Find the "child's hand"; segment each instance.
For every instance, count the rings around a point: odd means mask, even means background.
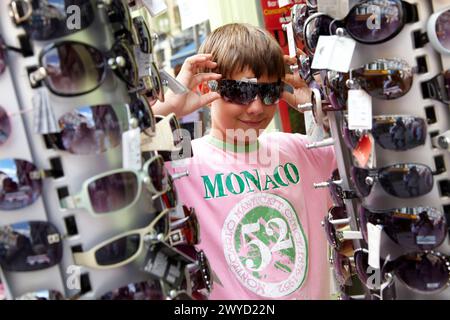
[[[294,72],[294,74],[286,74],[284,82],[290,85],[294,88],[294,94],[284,91],[282,95],[282,99],[286,101],[290,105],[296,108],[299,105],[311,102],[311,91],[306,83],[300,76],[298,72]],[[289,65],[293,65],[297,64],[297,59],[290,57],[286,55],[284,57],[285,63]]]
[[[197,90],[198,86],[202,83],[212,80],[218,80],[222,77],[220,74],[212,73],[199,73],[199,69],[213,69],[217,67],[217,63],[211,61],[213,55],[209,54],[198,54],[186,59],[177,77],[177,79],[191,91],[181,95],[177,95],[172,92],[166,94],[164,103],[158,103],[153,106],[154,114],[167,115],[173,111],[179,119],[180,118],[193,112],[202,107],[203,107],[220,98],[220,94],[215,92],[211,92],[204,94]]]

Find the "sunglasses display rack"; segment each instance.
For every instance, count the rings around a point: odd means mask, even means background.
[[[403,231],[405,221],[393,219],[389,222],[386,216],[391,209],[410,208],[435,208],[444,220],[450,218],[450,196],[449,192],[450,166],[450,155],[448,151],[436,147],[433,137],[450,130],[450,111],[448,105],[425,96],[422,89],[422,84],[448,68],[441,64],[448,56],[440,60],[440,55],[429,43],[419,47],[415,41],[415,35],[426,30],[429,17],[440,8],[433,8],[431,1],[407,1],[417,7],[417,21],[405,24],[400,33],[388,41],[374,45],[364,44],[357,42],[351,64],[351,70],[381,58],[386,59],[398,58],[407,62],[414,70],[412,86],[408,93],[398,99],[384,100],[372,97],[372,108],[373,116],[391,116],[406,115],[424,119],[426,123],[426,134],[424,143],[411,149],[403,151],[386,150],[372,138],[373,148],[366,167],[372,169],[392,168],[383,172],[375,170],[376,174],[366,176],[359,183],[371,185],[369,195],[362,199],[351,196],[344,200],[351,230],[348,239],[353,240],[353,249],[365,248],[370,250],[371,261],[379,259],[381,268],[394,278],[391,294],[380,295],[380,291],[364,288],[365,298],[378,299],[450,299],[450,290],[436,272],[427,263],[438,256],[444,257],[450,255],[449,230],[445,230],[445,240],[438,247],[430,249],[436,238],[429,232],[425,238],[411,232],[409,236],[416,239],[397,239],[400,243],[404,241],[414,243],[423,250],[407,248],[394,242],[387,234],[390,230],[395,235],[397,222],[397,231]],[[332,140],[336,153],[339,172],[342,181],[339,185],[343,190],[350,191],[358,190],[352,177],[352,170],[356,158],[347,147],[343,135],[342,124],[347,114],[346,112],[328,112],[327,116]],[[362,225],[359,212],[361,201],[364,207],[369,208],[373,211],[384,211],[384,221],[395,224],[384,227],[378,247],[377,231],[370,230],[370,248],[361,235]],[[402,171],[406,168],[396,164],[419,164],[428,166],[431,172],[418,176],[408,176],[396,182],[391,181],[402,176]],[[433,252],[430,260],[423,260],[421,264],[413,264],[410,260],[398,258],[408,253],[425,252],[425,248]],[[403,198],[392,195],[403,186],[410,187]],[[388,276],[381,272],[378,279],[382,287],[388,283]],[[441,269],[437,271],[447,275],[449,263],[442,260]],[[422,192],[420,184],[429,184],[429,192]],[[407,211],[393,210],[400,218],[402,213],[409,219]],[[387,260],[401,262],[388,264],[382,263]],[[355,260],[353,254],[347,254],[351,261]],[[351,273],[355,273],[354,266],[350,266]],[[392,139],[395,144],[395,131]],[[387,265],[395,266],[388,270]],[[403,270],[396,272],[396,267]],[[417,214],[416,219],[422,219]],[[343,226],[335,224],[336,228]],[[370,275],[376,275],[374,270]],[[446,226],[450,226],[449,219]],[[415,177],[420,180],[413,181]],[[403,281],[398,279],[403,276]],[[404,233],[399,237],[405,237]]]
[[[0,159],[24,159],[51,174],[42,181],[41,196],[32,204],[13,211],[1,211],[0,225],[4,226],[29,221],[40,221],[54,225],[59,233],[53,232],[43,243],[63,243],[61,262],[38,271],[20,272],[1,270],[1,278],[8,299],[13,299],[28,293],[53,289],[68,298],[77,296],[81,299],[98,299],[105,293],[135,283],[150,280],[150,276],[143,268],[146,261],[146,249],[133,261],[124,265],[108,269],[88,268],[76,265],[73,254],[87,251],[104,241],[129,231],[147,227],[152,222],[163,206],[161,199],[152,198],[152,194],[143,190],[133,206],[120,212],[92,214],[87,209],[62,209],[82,204],[79,199],[67,207],[66,198],[77,194],[84,188],[87,193],[86,180],[123,167],[124,162],[121,145],[102,153],[87,155],[77,155],[64,151],[54,150],[42,134],[35,133],[37,128],[42,132],[52,132],[60,117],[77,108],[110,104],[114,107],[123,128],[128,128],[131,121],[125,105],[130,104],[131,98],[124,82],[109,69],[99,87],[85,94],[69,97],[50,93],[44,84],[34,87],[29,75],[36,71],[41,62],[39,56],[42,51],[56,41],[74,41],[86,44],[108,53],[118,38],[113,34],[109,16],[102,6],[93,6],[93,22],[87,27],[59,38],[45,41],[36,41],[26,37],[24,28],[15,25],[9,15],[9,1],[0,1],[0,33],[8,47],[21,48],[22,52],[27,51],[27,55],[7,49],[7,62],[6,71],[0,75],[0,105],[7,110],[11,124],[11,134],[6,143],[0,146]],[[24,265],[47,264],[48,254],[30,256]],[[120,68],[125,63],[116,57],[115,61],[107,60],[111,69]],[[72,48],[87,60],[93,49]],[[124,195],[111,193],[104,196],[111,200]],[[88,83],[65,84],[67,89],[77,85],[91,85]],[[60,64],[69,63],[71,58],[68,53],[65,61],[59,61]],[[48,60],[55,63],[56,52]],[[121,0],[115,0],[111,3],[126,4]],[[5,242],[4,235],[0,235],[0,240]],[[133,190],[121,190],[124,194]],[[63,52],[64,48],[59,47],[59,53]],[[40,248],[33,248],[36,253]],[[71,70],[75,73],[83,71]]]

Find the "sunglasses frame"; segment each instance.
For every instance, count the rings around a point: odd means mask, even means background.
[[[155,114],[155,118],[157,122],[155,128],[155,136],[150,138],[145,136],[146,135],[141,134],[141,152],[168,151],[175,152],[180,152],[183,148],[182,146],[183,142],[182,135],[180,135],[180,147],[175,145],[174,131],[172,130],[171,121],[176,128],[175,130],[182,130],[174,112],[165,117],[156,115]]]
[[[428,96],[427,99],[432,99],[440,102],[444,104],[450,104],[450,69],[449,69],[441,73],[428,80],[421,83],[422,92],[424,96]],[[439,77],[443,77],[444,89],[439,82],[439,81]],[[448,96],[446,100],[445,98],[446,94]],[[445,91],[442,90],[447,90],[447,94]]]
[[[156,190],[147,172],[150,165],[159,159],[163,161],[161,156],[157,155],[147,161],[144,165],[142,170],[124,169],[118,169],[106,172],[90,178],[84,182],[80,192],[73,196],[68,196],[60,200],[61,208],[66,210],[71,209],[86,209],[93,217],[99,217],[111,214],[123,213],[128,209],[134,206],[138,201],[143,189],[143,184],[145,184],[146,188],[152,195],[152,200],[156,199],[165,193],[168,190],[160,191]],[[138,188],[134,200],[124,207],[115,211],[99,213],[95,212],[91,200],[90,200],[88,188],[90,184],[98,180],[119,173],[130,173],[134,174],[137,180],[137,186]],[[164,167],[164,163],[162,163],[163,170],[167,170]]]
[[[136,60],[128,42],[123,39],[118,39],[112,46],[110,50],[105,52],[87,43],[76,41],[59,41],[49,45],[42,50],[39,55],[39,68],[28,76],[32,85],[36,85],[41,82],[43,82],[49,91],[53,93],[54,95],[62,97],[78,97],[92,92],[98,89],[103,84],[107,77],[109,70],[112,70],[114,74],[126,84],[131,87],[138,87],[139,81]],[[43,60],[46,54],[63,45],[77,45],[92,49],[102,55],[104,68],[101,77],[96,86],[88,90],[75,93],[60,93],[51,86],[48,80],[48,71],[43,65]],[[114,56],[114,50],[119,47],[120,47],[127,52],[129,62],[133,68],[134,78],[130,81],[123,76],[120,72],[116,72],[117,67],[120,67],[121,60],[126,62],[126,58],[122,56]]]
[[[194,245],[198,245],[200,242],[200,227],[198,219],[194,208],[187,209],[184,205],[182,210],[188,210],[189,214],[184,218],[171,222],[170,229],[168,234],[164,240],[172,246],[176,246],[181,244]],[[184,230],[187,228],[193,233],[193,243],[189,243]],[[186,224],[185,228],[182,226]]]
[[[440,17],[441,15],[445,14],[450,10],[450,6],[448,6],[439,11],[432,14],[429,19],[427,23],[427,33],[426,33],[429,41],[435,50],[442,54],[446,55],[450,55],[450,49],[446,48],[443,46],[438,38],[436,31],[436,27],[437,21]]]
[[[120,267],[125,265],[136,259],[140,255],[144,249],[147,240],[146,236],[154,231],[155,226],[159,221],[167,216],[170,211],[166,209],[160,213],[152,221],[148,226],[140,229],[137,229],[126,232],[104,241],[85,252],[78,252],[73,254],[75,264],[86,267],[94,269],[111,269]],[[97,251],[110,244],[116,241],[133,235],[139,235],[140,239],[139,247],[135,253],[131,256],[125,260],[119,263],[110,265],[99,265],[96,259],[95,255]]]

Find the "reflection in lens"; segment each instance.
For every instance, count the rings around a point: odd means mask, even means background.
[[[403,198],[410,198],[422,196],[430,192],[433,187],[433,176],[431,171],[427,166],[412,164],[401,164],[382,169],[379,172],[379,181],[386,192],[396,197]]]
[[[336,279],[339,283],[340,285],[344,285],[348,286],[352,285],[351,274],[352,276],[351,264],[349,258],[341,254],[336,250],[333,250],[333,263],[335,274]]]
[[[348,33],[356,40],[364,43],[373,44],[383,42],[399,33],[403,27],[404,23],[404,14],[401,1],[399,0],[368,0],[354,6],[347,17],[347,21],[346,28]]]
[[[60,137],[63,150],[65,150],[73,154],[84,155],[103,153],[121,144],[121,130],[117,116],[112,106],[108,105],[98,105],[98,106],[79,108],[62,116],[59,120],[59,125],[61,129]]]
[[[326,36],[330,35],[330,26],[333,20],[331,17],[325,15],[321,15],[310,20],[306,26],[304,35],[306,44],[307,54],[313,55],[317,46],[318,42],[320,36]]]
[[[95,253],[95,257],[97,262],[100,266],[105,266],[114,265],[125,261],[132,257],[138,250],[141,244],[140,237],[137,233],[136,235],[130,235],[114,241],[97,250]]]
[[[65,95],[69,96],[80,95],[91,91],[97,88],[101,83],[105,74],[106,68],[104,61],[103,54],[95,48],[82,43],[70,42],[62,42],[45,53],[42,58],[42,65],[46,70],[48,75],[45,80],[49,88],[53,91],[61,95]]]
[[[142,131],[150,129],[151,133],[155,131],[154,125],[155,121],[150,107],[145,99],[137,99],[133,101],[130,105],[130,111],[132,117],[138,120],[139,126]]]
[[[437,37],[440,43],[445,49],[450,51],[450,9],[440,14],[436,22],[436,26],[435,29]]]
[[[32,176],[40,171],[31,163],[25,160],[9,159],[4,159],[0,161],[0,210],[13,210],[22,209],[34,203],[41,194],[42,186],[42,179]]]
[[[45,269],[53,266],[59,263],[62,257],[62,244],[58,230],[52,224],[45,222],[32,221],[18,223],[8,226],[0,227],[0,264],[3,270],[18,272],[35,271]]]
[[[166,172],[162,158],[159,157],[157,158],[151,162],[148,168],[148,174],[156,191],[160,192],[164,191],[168,189],[168,182],[167,175],[168,173]]]
[[[133,203],[138,195],[139,183],[138,178],[133,172],[123,172],[109,175],[91,182],[88,186],[88,192],[91,203],[95,213],[108,213],[123,209]]]
[[[365,169],[354,167],[352,167],[351,172],[352,179],[359,194],[363,197],[367,197],[370,193],[372,187],[373,186],[366,183],[366,179],[369,175],[369,171]]]
[[[244,82],[231,80],[219,80],[219,92],[225,101],[238,104],[247,105],[256,98],[257,92],[257,87],[248,82]]]
[[[118,66],[114,70],[117,75],[120,78],[131,87],[138,87],[138,75],[137,64],[134,57],[129,48],[123,41],[119,41],[121,42],[116,43],[112,50],[116,57],[122,57],[125,62],[125,66]]]
[[[0,146],[6,142],[11,134],[11,125],[9,117],[6,111],[3,107],[0,106]],[[0,65],[1,63],[1,56],[0,58]],[[0,67],[1,69],[1,64]]]
[[[42,291],[34,292],[24,294],[19,297],[15,298],[15,300],[65,300],[64,296],[60,292],[53,290],[46,290]]]
[[[100,300],[165,300],[161,285],[159,281],[154,281],[150,280],[150,281],[138,283],[134,283],[111,291],[104,294],[100,297]]]

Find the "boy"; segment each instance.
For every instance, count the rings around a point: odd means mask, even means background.
[[[328,299],[330,295],[326,237],[320,222],[328,211],[328,190],[314,190],[313,183],[327,180],[336,166],[332,148],[306,150],[306,138],[298,134],[276,133],[260,134],[273,119],[282,90],[281,80],[285,80],[285,68],[282,50],[272,36],[262,29],[242,24],[230,24],[215,30],[205,41],[200,50],[201,54],[188,59],[183,66],[178,79],[191,89],[203,83],[204,96],[192,92],[182,97],[169,94],[165,103],[154,105],[155,113],[164,114],[175,112],[178,116],[182,116],[204,105],[211,103],[212,130],[209,135],[192,141],[193,158],[187,160],[182,168],[173,164],[172,172],[189,171],[189,177],[176,181],[176,188],[181,202],[196,209],[201,229],[201,243],[199,248],[203,249],[223,286],[215,284],[210,299]],[[200,69],[210,69],[219,73],[196,73]],[[300,90],[303,97],[307,95],[301,83]]]

